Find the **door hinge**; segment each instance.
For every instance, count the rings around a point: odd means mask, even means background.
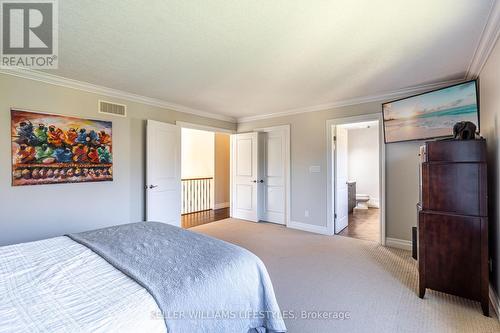
[[[335,212],[334,216],[335,220],[337,218],[337,214]]]
[[[333,141],[336,141],[337,139],[336,135],[335,137],[334,135]]]

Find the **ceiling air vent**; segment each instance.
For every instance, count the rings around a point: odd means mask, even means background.
[[[117,116],[126,117],[126,105],[108,102],[106,101],[99,100],[99,113],[109,114]]]

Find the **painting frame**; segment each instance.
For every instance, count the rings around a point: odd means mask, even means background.
[[[391,141],[387,141],[386,124],[386,120],[385,105],[395,103],[397,102],[410,99],[424,95],[433,93],[458,86],[465,85],[470,83],[474,83],[475,95],[476,102],[477,126],[477,132],[480,132],[480,101],[479,84],[478,79],[472,79],[444,87],[438,88],[428,91],[420,93],[405,97],[400,98],[386,102],[381,104],[383,125],[384,143],[386,144],[406,142],[431,140],[438,139],[452,138],[454,135],[428,136],[419,138],[415,138],[403,140]]]
[[[103,182],[114,181],[113,169],[114,165],[113,160],[113,121],[104,119],[84,118],[79,116],[73,115],[42,111],[16,107],[10,107],[10,123],[11,167],[11,187],[42,185],[50,185],[84,183]],[[35,119],[39,122],[43,119],[57,119],[62,122],[71,122],[84,124],[86,129],[94,128],[94,136],[100,139],[106,139],[106,143],[95,142],[95,144],[85,143],[87,147],[102,148],[103,156],[105,155],[107,160],[101,160],[101,156],[98,157],[100,161],[86,159],[93,155],[86,155],[91,150],[83,150],[87,153],[80,155],[85,157],[85,161],[73,160],[64,162],[55,160],[51,162],[44,161],[43,166],[41,161],[34,162],[16,163],[17,151],[16,147],[22,145],[17,141],[20,136],[13,133],[19,134],[18,129],[15,125],[20,115],[25,115],[32,125],[31,120]],[[75,172],[67,175],[63,178],[59,179],[55,177],[41,177],[28,181],[23,182],[16,178],[16,173],[21,167],[30,168],[44,168],[45,170],[58,168],[67,170],[73,168]],[[79,167],[82,169],[88,169],[88,173],[82,173],[81,178],[76,171]],[[35,148],[43,143],[36,144],[23,142],[24,146],[30,146]],[[73,146],[62,146],[61,148],[69,149]],[[49,130],[50,125],[45,124],[47,129],[45,133]],[[103,133],[95,131],[97,129],[101,129]],[[61,141],[64,133],[61,129]],[[51,145],[44,141],[44,146]],[[59,125],[58,129],[65,128]],[[51,159],[54,155],[48,156]],[[74,146],[78,145],[75,141]]]

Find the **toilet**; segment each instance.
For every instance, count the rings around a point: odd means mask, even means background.
[[[368,208],[368,201],[370,200],[370,196],[366,194],[356,194],[356,205],[355,209],[363,210],[367,210]]]

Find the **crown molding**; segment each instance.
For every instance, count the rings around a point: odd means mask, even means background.
[[[236,123],[236,119],[232,117],[227,116],[194,109],[159,99],[143,96],[115,89],[89,83],[66,78],[59,76],[29,69],[19,68],[15,68],[11,69],[1,69],[0,74],[5,74],[50,84],[69,88],[98,94],[129,101],[136,102],[148,105],[207,118],[215,119],[229,122]]]
[[[149,105],[208,118],[235,123],[242,123],[273,118],[327,110],[366,103],[394,99],[435,89],[478,77],[494,47],[500,35],[500,0],[493,0],[489,15],[478,44],[464,78],[414,86],[383,93],[341,100],[330,103],[300,108],[296,108],[280,112],[236,118],[194,109],[188,107],[154,98],[148,97],[89,83],[66,78],[38,71],[23,68],[7,69],[0,69],[0,74],[5,74],[70,88]]]
[[[0,74],[5,74],[69,88],[98,94],[167,109],[199,116],[214,119],[235,123],[241,123],[305,113],[321,111],[342,107],[366,103],[384,100],[393,99],[407,95],[414,94],[443,87],[463,81],[462,79],[444,81],[436,83],[420,85],[396,90],[380,94],[371,95],[337,101],[332,103],[324,104],[308,107],[293,109],[281,112],[252,116],[236,118],[207,112],[190,108],[158,99],[148,97],[110,88],[89,83],[66,78],[38,71],[21,68],[13,69],[1,69]]]
[[[335,102],[308,107],[293,109],[281,112],[253,116],[241,117],[237,119],[237,123],[242,123],[260,120],[306,113],[329,110],[342,107],[366,103],[387,100],[393,99],[423,92],[462,82],[464,79],[457,79],[428,84],[419,85],[396,90],[379,94],[370,95],[344,100],[340,100]]]
[[[492,0],[492,4],[489,15],[483,30],[479,41],[470,63],[467,70],[466,79],[473,79],[478,77],[489,57],[500,35],[500,0]]]

